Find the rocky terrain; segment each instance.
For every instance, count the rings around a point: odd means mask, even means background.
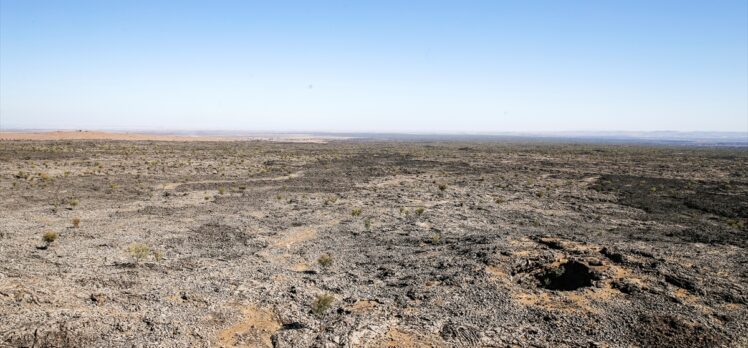
[[[748,347],[748,153],[745,149],[527,143],[457,143],[334,141],[326,143],[105,141],[0,141],[0,346],[19,347],[515,347]]]

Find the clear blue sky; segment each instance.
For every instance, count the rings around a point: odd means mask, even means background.
[[[321,131],[418,131],[425,132],[619,130],[748,131],[748,1],[652,1],[613,0],[577,1],[192,1],[60,1],[0,0],[0,128],[11,128],[316,130]]]

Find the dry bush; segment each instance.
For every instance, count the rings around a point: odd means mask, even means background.
[[[58,237],[58,236],[57,232],[52,231],[48,231],[43,234],[42,239],[45,243],[50,244],[55,241]]]
[[[139,262],[146,258],[150,252],[150,248],[146,245],[141,243],[134,243],[129,246],[128,250],[130,254],[136,262]]]

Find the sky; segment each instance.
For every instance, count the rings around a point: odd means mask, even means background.
[[[248,130],[253,131],[437,132],[657,131],[748,131],[748,1],[616,0],[564,1],[552,0],[514,1],[416,1],[224,1],[74,1],[0,0],[0,129]]]

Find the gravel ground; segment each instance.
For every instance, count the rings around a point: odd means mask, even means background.
[[[97,141],[0,141],[0,292],[0,345],[26,347],[461,347],[483,346],[584,347],[748,347],[748,171],[748,150],[732,149],[533,143],[441,143],[334,141],[325,143]]]

